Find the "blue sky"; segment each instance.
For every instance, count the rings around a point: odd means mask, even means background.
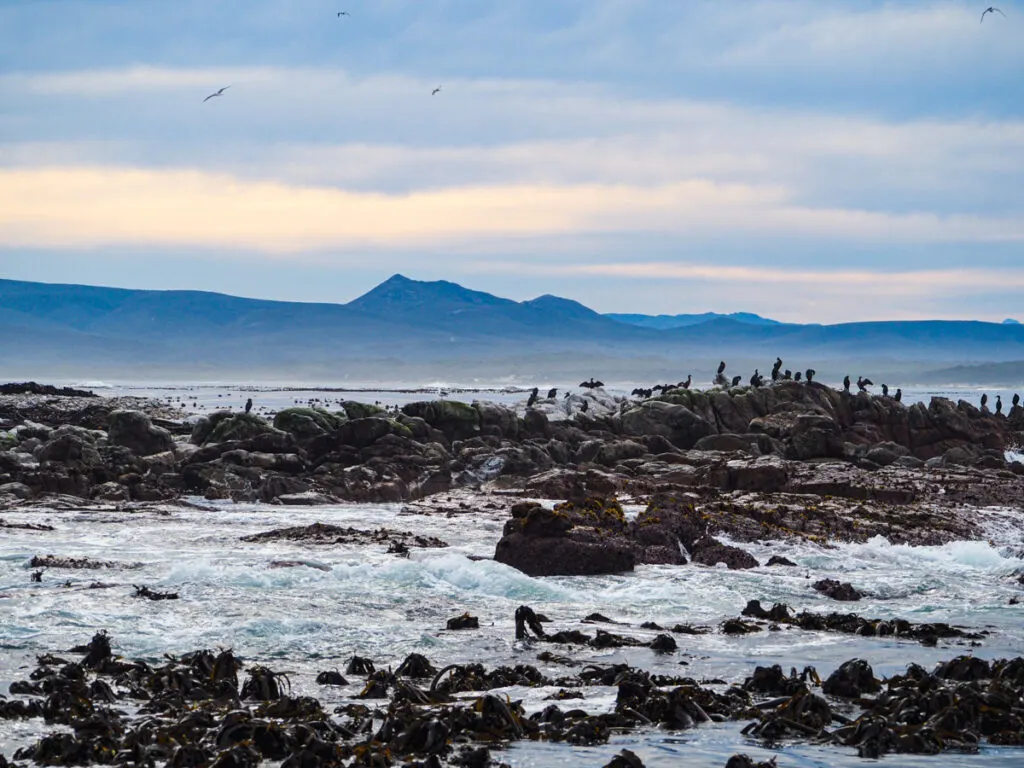
[[[0,21],[0,277],[152,288],[189,288],[293,300],[348,301],[397,271],[421,279],[448,279],[520,300],[548,292],[577,299],[601,311],[642,312],[752,311],[790,321],[824,322],[900,318],[1024,318],[1024,3],[1001,3],[1006,16],[979,17],[987,3],[952,2],[620,0],[340,0],[2,0]],[[202,104],[203,97],[227,84],[224,96]]]

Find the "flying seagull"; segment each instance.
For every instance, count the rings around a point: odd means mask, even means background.
[[[1005,18],[1005,14],[1000,9],[993,7],[989,7],[983,11],[980,22],[979,23],[983,22],[986,15],[991,13],[995,13],[997,12]]]
[[[230,85],[221,88],[216,92],[206,97],[203,101],[203,103],[213,98],[221,96],[225,90],[231,87]]]
[[[431,94],[432,96],[437,94],[441,92],[442,88],[443,87],[439,86],[433,90]]]
[[[337,17],[346,16],[350,16],[349,12],[345,11],[340,11],[342,12],[337,12]]]

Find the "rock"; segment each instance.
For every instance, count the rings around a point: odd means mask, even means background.
[[[767,562],[767,566],[773,566],[796,567],[796,563],[783,556],[773,555]]]
[[[102,458],[92,442],[76,434],[70,433],[65,433],[48,440],[36,453],[36,458],[41,462],[50,462],[58,464],[71,465],[87,469],[102,466]]]
[[[478,617],[472,616],[468,613],[465,613],[460,616],[454,617],[447,620],[446,629],[451,630],[479,629],[479,621]]]
[[[829,597],[838,601],[858,601],[862,598],[862,594],[858,591],[849,583],[842,583],[834,579],[823,579],[816,582],[812,585],[815,590]]]
[[[332,432],[339,428],[348,418],[347,414],[334,414],[324,409],[304,407],[285,408],[277,413],[274,418],[273,425],[276,429],[290,434],[299,441],[303,441]]]
[[[117,410],[110,414],[108,425],[108,439],[111,445],[123,446],[139,456],[147,456],[173,450],[175,441],[169,431],[161,427],[154,426],[149,416],[141,411]]]
[[[621,421],[624,432],[628,435],[635,436],[660,435],[671,441],[675,446],[685,449],[691,449],[701,439],[714,433],[714,428],[703,418],[684,406],[656,400],[648,400],[622,414]]]
[[[391,419],[377,416],[363,418],[353,419],[341,425],[333,435],[327,435],[327,439],[335,440],[337,445],[359,448],[365,448],[372,445],[385,436],[393,434],[409,438],[413,435],[409,428]]]
[[[561,536],[529,536],[520,532],[504,535],[497,544],[494,559],[532,576],[573,575],[595,575],[628,572],[634,569],[635,559],[632,549],[622,543],[604,538],[580,528]]]
[[[859,698],[868,693],[874,693],[882,689],[879,681],[874,678],[873,671],[868,662],[862,659],[853,659],[842,664],[824,683],[822,689],[824,693],[844,698]]]
[[[468,439],[481,433],[481,413],[471,406],[457,401],[438,400],[434,401],[409,403],[402,407],[402,412],[408,416],[421,418],[433,427],[441,431],[449,441]]]
[[[0,485],[0,495],[8,494],[23,500],[30,499],[35,495],[29,486],[19,482],[9,482]]]
[[[759,563],[752,555],[737,547],[724,544],[709,536],[705,536],[694,543],[690,551],[692,562],[710,566],[723,562],[731,570],[746,569],[758,567]]]
[[[726,434],[716,434],[701,438],[694,446],[694,450],[703,451],[733,452],[754,453],[753,446],[750,440],[736,434],[728,433]]]
[[[786,462],[776,457],[759,457],[753,460],[735,460],[727,462],[728,482],[729,489],[742,491],[775,492],[784,488],[789,481],[789,470]]]
[[[333,504],[338,504],[338,499],[323,494],[310,491],[284,494],[277,495],[274,499],[275,503],[287,506],[315,506]]]
[[[349,420],[361,419],[386,414],[386,410],[380,406],[352,401],[347,400],[342,402],[342,406]]]

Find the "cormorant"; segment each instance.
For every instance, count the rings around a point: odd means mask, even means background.
[[[873,383],[870,379],[858,376],[857,384],[859,391],[866,391],[867,386],[873,386]]]
[[[806,369],[805,376],[807,382],[813,382],[813,377],[817,372],[813,369]]]
[[[889,390],[888,385],[884,383],[880,386],[882,386],[882,390],[883,396],[887,397],[889,394]]]
[[[996,404],[995,411],[996,415],[1001,415],[1002,411],[1002,405],[1001,396],[997,394],[996,399]]]
[[[844,391],[849,393],[850,389],[851,382],[850,377],[846,374],[843,381]]]
[[[253,406],[253,402],[251,398],[248,398],[245,404],[245,412],[246,414],[250,413],[251,410]]]
[[[548,391],[547,395],[547,399],[552,399],[556,397],[557,395],[557,388],[553,388]]]
[[[589,406],[589,401],[585,399],[584,399],[580,407],[580,411],[583,413],[587,413]]]
[[[733,377],[731,382],[731,386],[734,387],[738,386],[740,382],[742,377],[739,375],[737,375]]]
[[[771,375],[772,381],[777,381],[780,376],[780,372],[783,362],[781,358],[777,357],[772,369]]]
[[[1019,406],[1020,402],[1020,395],[1016,393],[1015,393],[1012,399],[1012,405],[1015,407]]]
[[[791,369],[787,369],[783,372],[782,379],[786,381],[792,380],[793,376]]]
[[[996,13],[997,11],[1000,15],[1007,16],[999,8],[991,7],[991,6],[983,11],[979,24],[983,22],[986,15],[992,13]]]
[[[721,361],[718,367],[717,372],[718,376],[723,374],[726,367],[726,363],[725,361]]]
[[[800,382],[802,378],[802,373],[798,370],[794,375],[794,380],[798,382]]]
[[[583,388],[593,389],[596,388],[603,387],[604,383],[591,377],[587,382],[581,382],[579,386]]]
[[[987,408],[988,397],[987,393],[983,393],[981,397],[981,401],[980,402],[982,410]]]
[[[539,397],[539,387],[534,387],[531,391],[531,393],[528,399],[526,407],[528,408],[532,407]]]
[[[757,368],[754,373],[751,377],[749,381],[751,386],[755,388],[761,386],[762,378]]]
[[[206,97],[203,101],[203,103],[213,98],[218,97],[222,95],[224,91],[232,86],[228,85],[219,89],[218,91]]]
[[[897,402],[901,402],[902,398],[902,392],[901,388],[897,388],[896,392],[894,396],[894,400]]]
[[[681,382],[679,386],[683,389],[687,389],[691,386],[692,380],[692,375],[688,375],[688,378],[683,382]]]

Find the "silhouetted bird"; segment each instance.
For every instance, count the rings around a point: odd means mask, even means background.
[[[553,388],[548,391],[547,395],[547,399],[552,399],[556,397],[557,395],[557,388]]]
[[[794,380],[798,382],[801,381],[802,377],[802,373],[798,370],[794,375]]]
[[[844,378],[843,383],[844,391],[849,392],[850,390],[851,382],[850,378],[847,374]]]
[[[808,383],[813,381],[813,377],[817,372],[813,369],[807,369],[805,373],[805,377]]]
[[[983,394],[980,402],[982,410],[987,408],[988,397],[987,393],[983,393]]]
[[[349,12],[345,11],[340,11],[342,12],[337,12],[337,17],[346,16],[350,16]]]
[[[996,415],[1001,415],[1002,411],[1002,405],[1001,396],[997,394],[996,399],[996,404],[995,411]]]
[[[592,389],[602,387],[604,386],[604,383],[595,379],[592,376],[589,381],[581,382],[579,386],[585,388]]]
[[[992,14],[997,13],[1006,17],[1005,13],[1003,13],[999,8],[991,7],[991,6],[983,11],[979,24],[983,22],[986,15],[992,13]]]
[[[589,405],[589,401],[585,400],[584,399],[580,407],[580,411],[584,413],[588,412]]]
[[[221,88],[216,92],[206,97],[203,101],[203,103],[213,98],[221,96],[224,92],[226,90],[231,87],[230,85]]]
[[[888,385],[884,383],[880,386],[882,386],[882,390],[883,396],[887,397],[889,394],[889,390]]]
[[[717,370],[717,374],[719,375],[723,374],[726,367],[726,363],[725,361],[721,361],[719,365]]]
[[[894,400],[897,402],[901,402],[902,398],[902,392],[901,388],[897,388],[896,392],[894,396]]]
[[[680,388],[685,389],[689,389],[691,385],[692,381],[692,375],[688,375],[688,377],[685,381],[680,383]]]
[[[754,373],[751,377],[749,381],[752,387],[760,387],[763,381],[763,377],[759,374],[759,370],[756,368]]]
[[[251,410],[253,406],[253,402],[251,398],[248,398],[245,405],[245,412],[246,414],[250,413]]]
[[[782,379],[787,381],[792,380],[793,376],[792,372],[790,369],[786,369],[782,375]]]
[[[873,386],[873,383],[870,379],[858,376],[857,384],[859,391],[866,391],[867,386]]]
[[[731,384],[731,386],[734,387],[738,386],[740,382],[742,377],[739,375],[732,377]]]
[[[443,87],[439,86],[433,90],[431,94],[432,95],[436,95],[441,92],[442,88]]]
[[[528,399],[526,407],[529,408],[533,406],[539,397],[539,388],[535,387],[531,390],[531,393]]]
[[[1016,393],[1015,393],[1012,399],[1012,405],[1015,407],[1019,406],[1020,402],[1020,395]]]
[[[772,381],[777,381],[780,376],[780,372],[783,362],[781,358],[777,357],[772,369],[771,375]]]

